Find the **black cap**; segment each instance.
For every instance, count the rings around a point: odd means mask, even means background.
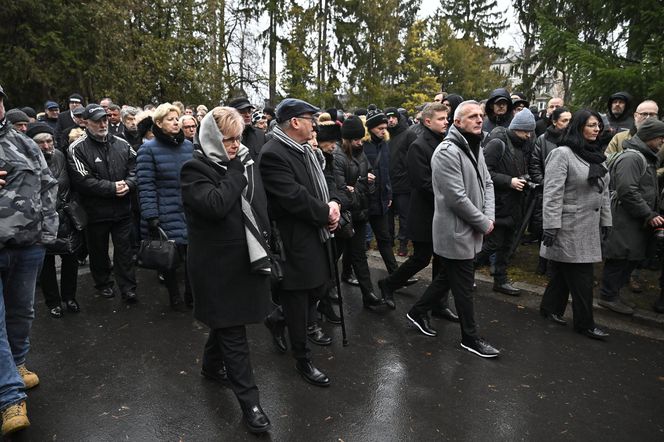
[[[73,102],[75,103],[79,103],[83,104],[83,97],[79,94],[75,93],[71,95],[70,96],[68,100],[71,104]]]
[[[232,107],[238,110],[242,110],[248,108],[250,108],[255,109],[255,108],[246,97],[239,97],[232,99],[228,104],[229,107]]]
[[[330,141],[339,141],[341,138],[341,126],[336,123],[328,124],[318,124],[318,130],[317,139],[319,142]]]
[[[314,114],[320,110],[309,103],[302,100],[291,98],[286,98],[280,102],[276,109],[276,116],[277,122],[281,123],[290,119],[307,113],[311,113]]]
[[[399,112],[397,108],[393,107],[387,107],[384,112],[387,117],[392,116],[400,117],[399,116]]]
[[[34,122],[29,124],[26,133],[27,137],[33,138],[37,135],[41,133],[47,133],[53,136],[54,132],[53,130],[48,124],[41,122]]]
[[[83,115],[83,118],[94,121],[98,121],[102,118],[107,116],[106,112],[102,106],[93,103],[86,106],[85,111]]]
[[[22,111],[31,118],[36,118],[37,115],[35,110],[31,107],[27,106],[21,108]]]
[[[80,118],[84,118],[84,115],[86,108],[79,106],[80,107],[76,107],[73,111],[72,109],[72,114]]]
[[[341,128],[341,134],[343,139],[351,140],[360,139],[364,138],[366,131],[363,123],[361,119],[357,116],[353,116],[346,118]]]

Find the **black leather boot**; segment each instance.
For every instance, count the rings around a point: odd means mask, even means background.
[[[363,307],[367,309],[372,310],[376,307],[379,306],[384,305],[384,301],[383,300],[378,298],[373,292],[368,292],[370,293],[364,294],[362,295],[363,303]]]
[[[341,324],[341,318],[336,313],[333,308],[332,303],[329,297],[323,297],[319,302],[317,306],[317,310],[321,315],[323,317],[329,322],[335,324]]]

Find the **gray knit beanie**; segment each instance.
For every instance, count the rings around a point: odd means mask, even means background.
[[[526,109],[517,113],[513,118],[509,126],[509,130],[515,130],[528,131],[530,132],[535,130],[536,123],[533,113]]]

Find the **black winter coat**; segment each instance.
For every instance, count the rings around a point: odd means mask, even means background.
[[[532,151],[532,142],[519,139],[512,131],[497,127],[492,133],[484,149],[485,160],[494,185],[495,201],[495,216],[497,225],[513,225],[520,220],[523,207],[525,192],[516,190],[511,187],[511,181],[513,177],[520,177],[526,175]]]
[[[336,189],[339,195],[343,195],[345,199],[350,203],[347,209],[351,211],[353,219],[359,221],[364,221],[368,220],[369,195],[375,191],[374,183],[369,184],[367,180],[367,174],[372,171],[367,158],[362,149],[358,149],[353,152],[352,158],[349,158],[339,145],[333,151],[334,163],[334,174]],[[350,192],[347,188],[348,185],[354,187],[354,191]]]
[[[45,155],[46,162],[52,174],[58,183],[56,207],[59,221],[57,237],[54,243],[46,245],[46,249],[47,253],[58,254],[74,253],[82,244],[82,240],[81,233],[75,229],[69,215],[64,211],[64,206],[72,200],[72,196],[66,158],[62,152],[56,149],[51,155]]]
[[[543,183],[545,171],[545,160],[549,153],[557,147],[557,143],[561,140],[563,133],[551,125],[550,127],[546,129],[545,133],[538,137],[535,141],[528,168],[529,173],[532,181],[539,184]]]
[[[135,174],[136,158],[136,153],[124,139],[109,135],[105,141],[99,141],[92,138],[86,129],[86,134],[70,145],[68,158],[70,170],[70,178],[74,188],[80,196],[80,200],[87,213],[89,222],[97,222],[117,220],[131,216],[131,194],[136,191],[137,183]],[[115,182],[124,180],[129,187],[130,192],[121,197],[116,196],[116,189]]]
[[[392,187],[390,179],[390,159],[389,144],[384,140],[379,140],[372,136],[368,141],[363,142],[363,150],[368,160],[373,173],[376,177],[375,181],[376,191],[372,193],[369,202],[369,215],[382,215],[387,214],[389,202],[393,199],[392,194]]]
[[[503,127],[507,128],[513,117],[512,111],[513,109],[511,97],[508,91],[503,88],[499,88],[492,91],[485,105],[485,116],[482,128],[482,130],[489,133],[496,127]],[[493,106],[494,102],[502,97],[508,101],[507,111],[504,115],[498,116],[494,114]]]
[[[284,290],[305,290],[317,288],[329,282],[331,278],[331,272],[326,245],[321,242],[319,235],[319,228],[328,226],[329,204],[318,199],[313,192],[314,184],[307,170],[304,156],[290,148],[274,137],[261,148],[259,167],[268,200],[268,210],[271,221],[275,221],[283,242],[286,258],[283,268],[284,276],[281,286]],[[341,203],[336,193],[330,189],[330,199]]]
[[[69,144],[68,139],[69,130],[71,128],[77,126],[73,119],[70,109],[66,111],[59,114],[54,131],[54,138],[56,147],[64,151]]]
[[[249,125],[250,126],[245,126],[242,137],[242,144],[248,147],[251,157],[255,161],[257,161],[259,157],[260,151],[264,144],[266,143],[265,132],[262,130]]]
[[[400,117],[397,125],[393,128],[388,128],[390,135],[390,139],[389,143],[390,149],[390,179],[393,193],[409,194],[411,190],[411,185],[408,176],[408,170],[406,162],[406,156],[409,145],[413,142],[416,137],[412,137],[413,133],[408,130],[409,127],[405,118]]]
[[[187,268],[195,301],[194,317],[212,329],[248,324],[262,321],[269,311],[269,276],[251,273],[241,202],[242,191],[247,185],[247,179],[241,172],[229,169],[225,170],[208,159],[197,150],[193,158],[183,165],[181,173],[182,195],[188,230]],[[259,174],[254,173],[254,197],[251,202],[259,229],[267,236],[269,222],[267,217],[266,200]]]
[[[408,228],[411,240],[421,242],[432,242],[432,224],[434,212],[434,197],[432,183],[431,159],[436,148],[444,139],[443,135],[436,134],[426,127],[417,139],[408,147],[407,156],[408,173],[412,187],[408,220]]]

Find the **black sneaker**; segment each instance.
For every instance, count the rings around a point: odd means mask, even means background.
[[[114,297],[115,296],[115,292],[113,288],[114,287],[106,287],[108,288],[101,289],[99,292],[100,295],[105,298],[109,299]]]
[[[472,343],[467,343],[461,342],[461,347],[467,350],[472,353],[484,358],[494,358],[500,356],[500,351],[496,349],[489,344],[482,338],[476,338]]]
[[[409,312],[406,316],[407,316],[408,320],[412,323],[425,335],[433,337],[437,336],[436,330],[432,329],[429,323],[428,317],[424,316],[419,316],[415,315],[411,316]]]

